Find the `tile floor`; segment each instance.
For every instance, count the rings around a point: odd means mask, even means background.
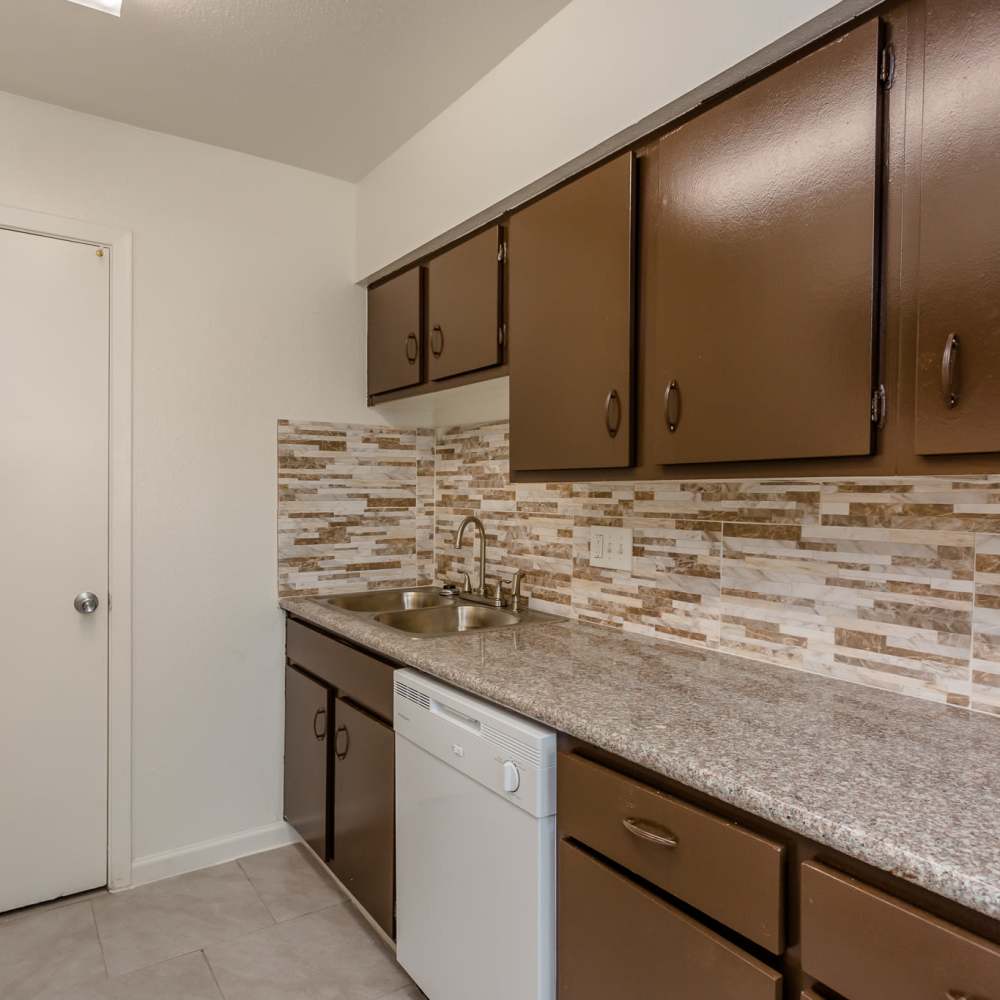
[[[293,845],[114,895],[102,891],[0,917],[0,999],[7,1000],[425,1000],[390,952],[305,847]]]

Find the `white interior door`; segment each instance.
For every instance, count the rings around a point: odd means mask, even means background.
[[[109,256],[91,245],[0,229],[0,639],[0,911],[104,885],[107,878],[108,602]],[[73,604],[80,592],[92,592],[100,602],[94,613],[80,613]]]

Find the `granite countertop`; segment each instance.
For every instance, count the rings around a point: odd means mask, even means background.
[[[419,640],[310,598],[283,599],[284,610],[402,664],[411,666],[921,886],[993,918],[1000,918],[1000,722],[989,717],[712,651],[573,622],[528,625],[522,628]]]

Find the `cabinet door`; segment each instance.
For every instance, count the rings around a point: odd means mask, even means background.
[[[926,17],[923,118],[915,447],[919,455],[1000,452],[1000,198],[1000,75],[996,66],[1000,45],[1000,6],[993,0],[927,0]]]
[[[502,344],[500,334],[501,296],[500,228],[492,227],[433,259],[427,266],[428,336],[429,343],[428,374],[433,381],[496,365],[502,361]]]
[[[659,150],[659,203],[654,225],[655,280],[648,321],[652,367],[644,405],[654,407],[658,432],[652,444],[653,459],[661,464],[865,455],[872,449],[871,405],[877,311],[877,271],[881,94],[879,80],[880,26],[872,20],[703,113],[662,138]]]
[[[683,998],[687,1000],[779,1000],[782,983],[781,975],[623,875],[564,840],[559,844],[558,871],[558,1000],[607,1000],[612,997],[647,998]]]
[[[421,306],[422,268],[416,267],[368,290],[368,394],[373,395],[414,385],[422,382],[423,360],[423,346]]]
[[[291,666],[286,666],[285,677],[284,802],[284,817],[299,833],[320,858],[327,858],[327,763],[328,689]]]
[[[511,357],[510,390],[510,432],[511,466],[514,470],[617,468],[631,464],[633,315],[632,296],[634,159],[630,152],[581,177],[512,216],[508,229],[508,330],[516,345]]]
[[[332,870],[373,918],[391,937],[394,933],[394,740],[393,729],[339,697],[336,703],[336,728],[334,750],[336,758]]]

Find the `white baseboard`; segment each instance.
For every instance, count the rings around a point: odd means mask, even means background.
[[[293,828],[282,821],[224,837],[205,841],[169,851],[134,859],[132,865],[132,879],[129,888],[216,865],[263,851],[297,842],[300,838]]]

